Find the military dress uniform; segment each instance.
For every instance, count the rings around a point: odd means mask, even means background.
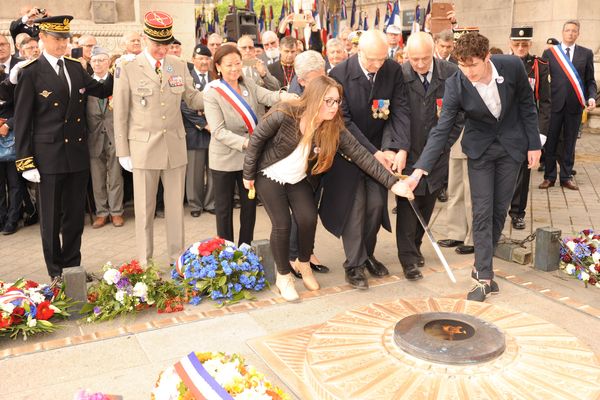
[[[140,261],[145,264],[153,255],[153,224],[159,178],[164,186],[164,195],[167,238],[167,252],[171,262],[175,262],[184,249],[183,203],[187,157],[185,133],[180,106],[182,98],[190,108],[197,110],[203,109],[202,92],[196,90],[186,62],[176,56],[166,55],[163,60],[154,60],[146,49],[132,60],[124,59],[115,70],[115,86],[113,100],[116,154],[118,158],[130,157],[133,172],[136,237]],[[144,34],[151,40],[166,44],[172,41],[172,18],[163,12],[148,12],[145,17]],[[156,61],[160,61],[160,68],[156,68]]]
[[[86,120],[86,101],[88,94],[104,99],[112,93],[112,80],[111,76],[103,83],[94,80],[83,68],[78,60],[65,57],[58,59],[44,52],[41,56],[22,67],[15,91],[15,134],[17,150],[16,166],[19,172],[37,169],[39,173],[39,202],[40,224],[44,256],[49,275],[53,278],[60,277],[64,267],[79,266],[81,261],[80,245],[84,224],[85,203],[90,165]],[[58,35],[69,35],[70,16],[57,16],[37,20],[42,31]],[[60,68],[65,72],[62,78]]]

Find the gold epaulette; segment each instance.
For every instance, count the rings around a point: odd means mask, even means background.
[[[37,61],[37,57],[36,59],[30,60],[29,62],[25,63],[20,67],[21,69],[25,68],[30,65]]]
[[[63,56],[64,59],[68,59],[68,60],[80,63],[80,60],[78,59],[67,56]]]
[[[16,165],[17,172],[21,172],[36,168],[32,156],[21,159],[15,161]]]

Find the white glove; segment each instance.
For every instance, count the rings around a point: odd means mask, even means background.
[[[542,134],[538,135],[540,136],[541,145],[544,146],[546,141],[547,141],[547,136]]]
[[[23,65],[29,62],[27,59],[16,64],[12,67],[10,71],[9,78],[10,82],[14,85],[16,85],[18,81],[18,73]]]
[[[132,172],[133,167],[132,166],[132,162],[131,157],[127,156],[125,157],[119,157],[119,162],[123,169],[124,169],[129,172]]]
[[[31,182],[35,183],[39,183],[40,181],[40,174],[37,168],[33,169],[27,170],[22,173],[23,178]]]

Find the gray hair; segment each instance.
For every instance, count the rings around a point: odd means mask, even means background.
[[[340,39],[334,38],[330,39],[329,39],[326,44],[326,49],[328,50],[332,47],[344,47],[344,46],[343,42]]]
[[[566,25],[572,24],[576,26],[577,26],[578,32],[580,29],[580,21],[575,19],[569,19],[571,20],[567,20],[563,25],[563,30],[565,29]]]
[[[449,41],[454,41],[454,35],[452,30],[451,29],[447,29],[442,31],[435,34],[434,36],[434,40],[437,44],[438,41],[448,42]]]
[[[297,55],[294,61],[294,68],[295,72],[299,79],[305,79],[308,73],[315,71],[325,71],[325,61],[321,55],[317,52],[313,50],[307,50]]]
[[[127,44],[127,43],[130,39],[130,36],[136,34],[140,37],[140,41],[142,37],[142,36],[140,31],[136,31],[132,30],[124,33],[120,39],[120,42],[123,46]]]

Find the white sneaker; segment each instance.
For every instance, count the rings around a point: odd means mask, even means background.
[[[295,288],[295,280],[292,274],[290,273],[283,275],[277,273],[276,278],[276,286],[279,291],[281,295],[286,301],[290,302],[299,301],[299,296]]]

